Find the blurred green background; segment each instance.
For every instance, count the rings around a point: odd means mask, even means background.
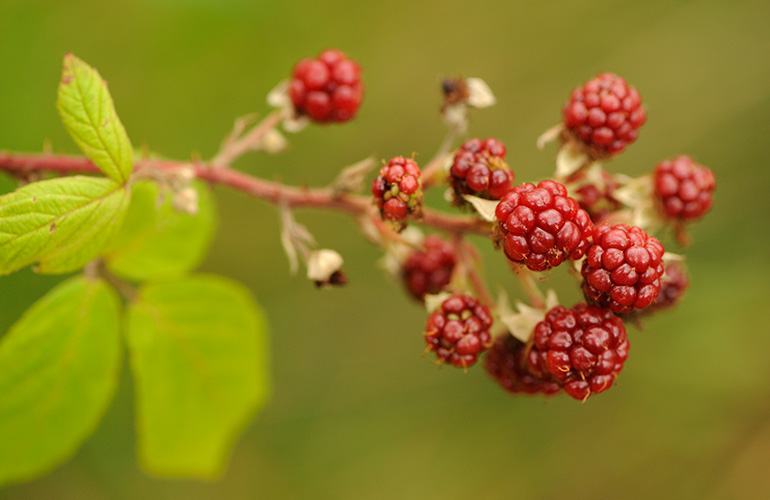
[[[375,266],[380,253],[360,237],[351,221],[337,214],[299,212],[322,244],[344,253],[351,284],[345,289],[318,292],[301,277],[289,277],[273,208],[239,194],[218,190],[222,222],[205,270],[236,277],[250,287],[268,311],[272,328],[274,396],[237,445],[227,475],[217,483],[152,479],[135,466],[131,381],[125,372],[119,394],[96,433],[71,462],[39,480],[0,491],[1,499],[461,499],[770,498],[770,336],[768,331],[770,174],[766,164],[770,126],[770,3],[763,1],[538,2],[429,0],[275,2],[210,0],[79,1],[0,0],[0,149],[39,151],[47,138],[57,151],[76,152],[57,118],[54,102],[62,54],[72,51],[102,71],[133,141],[173,157],[212,156],[237,115],[265,110],[264,95],[289,72],[293,61],[327,47],[340,47],[362,63],[367,90],[360,118],[346,126],[312,127],[292,138],[291,150],[281,156],[248,156],[238,165],[247,171],[286,182],[316,184],[330,181],[339,167],[371,154],[381,157],[417,151],[419,161],[430,157],[444,133],[437,112],[441,77],[460,74],[485,78],[497,94],[498,106],[473,114],[472,134],[505,140],[518,180],[546,177],[552,168],[555,149],[537,152],[534,138],[560,119],[560,109],[571,88],[602,70],[617,71],[641,90],[650,117],[637,142],[608,168],[638,175],[665,157],[686,151],[715,170],[719,185],[713,212],[692,230],[695,243],[688,251],[693,286],[681,307],[647,322],[643,331],[633,330],[631,357],[615,389],[582,405],[570,399],[512,398],[488,380],[482,370],[438,369],[421,354],[424,312]],[[24,272],[0,279],[0,327],[2,332],[57,279]],[[479,241],[493,282],[518,294],[513,278],[487,242]],[[566,303],[577,300],[577,289],[560,270],[551,281]]]

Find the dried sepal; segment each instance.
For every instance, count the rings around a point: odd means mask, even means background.
[[[284,130],[290,133],[297,133],[304,129],[310,122],[307,117],[301,116],[297,116],[291,99],[288,94],[289,80],[283,80],[272,89],[268,94],[266,98],[268,105],[281,111],[283,118],[282,123]]]
[[[442,292],[437,294],[427,294],[424,298],[424,302],[425,308],[428,314],[429,314],[441,307],[442,303],[453,295],[449,292]]]
[[[520,301],[516,301],[516,310],[512,310],[506,291],[501,291],[498,296],[497,307],[497,313],[500,323],[502,323],[514,337],[524,343],[528,342],[537,323],[543,320],[547,311],[559,304],[555,291],[549,289],[546,293],[544,304],[544,308],[533,307]]]
[[[351,193],[361,191],[365,186],[367,178],[370,172],[376,167],[377,163],[375,159],[370,156],[343,169],[331,184],[331,189],[336,193]]]
[[[563,124],[560,123],[551,127],[544,132],[537,138],[536,145],[539,150],[543,150],[550,143],[555,141],[560,138],[563,132],[564,128]]]
[[[557,154],[556,163],[555,178],[561,180],[566,179],[571,175],[583,168],[587,167],[591,161],[589,157],[581,147],[573,141],[567,141],[562,145]]]
[[[489,222],[496,222],[495,210],[500,200],[489,200],[470,195],[462,195],[464,200],[471,204],[478,214],[485,220]]]

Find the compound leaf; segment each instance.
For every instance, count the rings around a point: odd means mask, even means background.
[[[102,282],[83,278],[75,278],[60,284],[29,309],[0,342],[0,464],[0,484],[27,479],[44,473],[68,459],[94,430],[112,397],[116,386],[120,361],[119,302],[112,289]]]
[[[109,177],[122,184],[128,180],[133,168],[133,149],[125,130],[117,115],[106,84],[96,70],[72,54],[68,54],[64,56],[62,75],[58,92],[57,107],[63,123],[71,136],[85,155]]]
[[[119,227],[126,210],[130,196],[127,189],[109,179],[80,176],[43,180],[30,184],[0,198],[0,274],[8,274],[38,261],[38,272],[53,274],[70,272],[78,269],[98,255],[110,238]]]
[[[135,379],[140,461],[146,471],[155,475],[212,478],[221,474],[238,433],[256,409],[262,405],[268,393],[266,326],[261,311],[243,287],[226,279],[210,276],[195,276],[174,281],[143,286],[129,311],[127,334],[132,369]]]
[[[175,209],[168,198],[159,204],[159,189],[156,183],[145,181],[134,184],[132,191],[132,199],[121,229],[113,240],[105,258],[111,271],[124,278],[136,281],[158,280],[178,277],[198,266],[203,258],[213,235],[215,223],[215,209],[208,188],[197,182],[195,187],[198,192],[198,211],[194,214],[183,213]]]

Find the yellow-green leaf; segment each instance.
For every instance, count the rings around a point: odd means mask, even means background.
[[[42,474],[67,460],[94,430],[114,393],[120,361],[119,300],[108,286],[99,281],[75,278],[56,287],[28,310],[0,342],[0,484],[28,479]]]
[[[109,269],[114,273],[124,278],[136,281],[158,280],[178,277],[192,270],[199,265],[205,254],[214,232],[215,216],[213,201],[207,186],[197,183],[195,187],[198,193],[198,211],[194,214],[183,213],[173,207],[170,198],[159,202],[159,188],[154,182],[144,181],[133,185],[131,202],[121,229],[113,240],[105,256]]]
[[[126,210],[130,196],[127,189],[109,179],[80,176],[73,176],[42,181],[30,184],[0,198],[0,274],[7,274],[37,262],[39,272],[53,274],[70,272],[78,269],[98,255],[110,237],[119,227]]]
[[[140,462],[147,472],[163,476],[211,478],[222,474],[237,435],[254,411],[262,405],[268,392],[266,325],[261,311],[249,293],[241,286],[226,279],[210,276],[196,276],[174,281],[148,285],[142,288],[129,311],[127,336],[132,368],[135,380]]]
[[[120,183],[126,183],[133,168],[133,149],[123,125],[119,120],[106,84],[96,70],[72,54],[68,54],[64,56],[62,75],[58,92],[57,107],[62,120],[70,135],[85,155],[109,177]]]

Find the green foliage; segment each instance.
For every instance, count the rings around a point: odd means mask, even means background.
[[[132,191],[132,199],[122,227],[114,239],[105,257],[111,271],[124,278],[137,281],[157,280],[178,277],[198,266],[203,258],[213,235],[215,224],[215,208],[209,190],[204,184],[195,183],[199,198],[199,209],[195,215],[180,212],[173,207],[168,198],[159,203],[159,189],[156,183],[144,181],[134,184]]]
[[[64,58],[62,75],[58,93],[57,105],[62,121],[73,139],[87,157],[109,177],[121,184],[127,182],[133,168],[133,149],[125,130],[117,115],[106,84],[97,71],[72,54],[67,54]]]
[[[221,474],[237,433],[252,413],[263,404],[268,391],[268,378],[266,358],[266,325],[261,312],[243,287],[225,279],[208,276],[196,276],[176,281],[148,285],[142,288],[136,301],[130,306],[127,335],[132,369],[135,376],[140,460],[147,471],[157,475],[211,478]]]
[[[71,272],[78,269],[98,255],[118,227],[125,213],[129,199],[127,189],[108,179],[76,176],[47,180],[30,184],[0,198],[0,274],[8,274],[38,261],[38,272],[51,274]]]
[[[78,277],[61,284],[36,303],[12,328],[0,344],[0,470],[0,484],[27,478],[44,472],[68,458],[95,428],[114,392],[120,363],[119,318],[119,302],[113,291],[103,282]]]

